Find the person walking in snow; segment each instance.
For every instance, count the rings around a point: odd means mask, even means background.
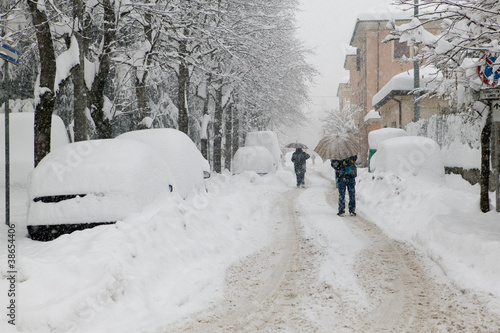
[[[305,183],[304,179],[306,171],[306,160],[310,158],[310,155],[305,152],[300,148],[296,148],[296,150],[292,155],[291,161],[294,163],[294,169],[296,176],[297,183],[297,187],[305,187]]]
[[[331,160],[331,165],[334,169],[336,174],[337,186],[339,194],[338,209],[338,216],[343,216],[345,213],[345,197],[346,187],[349,195],[349,202],[348,206],[350,215],[355,216],[356,215],[355,211],[356,207],[355,196],[355,186],[356,182],[355,179],[357,175],[357,169],[355,163],[357,159],[357,155],[354,155],[342,160]]]

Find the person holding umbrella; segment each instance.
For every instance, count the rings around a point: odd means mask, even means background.
[[[302,148],[296,148],[295,152],[292,155],[291,161],[294,163],[294,169],[296,176],[297,183],[297,187],[305,187],[305,181],[304,181],[306,169],[306,160],[310,158],[310,155],[303,151]]]
[[[357,170],[355,163],[357,159],[357,154],[359,147],[357,140],[351,133],[346,133],[342,134],[338,133],[333,135],[322,138],[314,150],[324,159],[331,159],[331,165],[334,169],[339,194],[338,209],[338,215],[342,217],[345,213],[345,193],[347,188],[349,195],[349,204],[348,206],[350,215],[355,216],[356,214],[355,189]]]
[[[342,217],[345,213],[345,193],[347,188],[349,196],[349,202],[348,206],[350,215],[352,216],[356,216],[355,209],[356,209],[355,192],[355,186],[356,182],[355,179],[357,175],[357,169],[355,163],[357,159],[357,155],[354,155],[342,160],[331,159],[331,165],[334,169],[336,173],[338,192],[339,192],[338,211],[337,215]]]

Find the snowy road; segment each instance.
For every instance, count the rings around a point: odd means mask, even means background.
[[[232,267],[226,278],[226,290],[224,299],[216,303],[209,309],[156,331],[157,333],[178,332],[500,332],[500,325],[495,314],[488,313],[486,301],[480,296],[453,286],[436,264],[407,244],[391,240],[375,225],[361,216],[340,218],[335,216],[337,197],[328,180],[313,172],[309,172],[307,178],[309,187],[305,189],[293,189],[283,194],[275,204],[274,240],[266,247]],[[315,227],[308,224],[315,219],[310,210],[301,209],[300,196],[315,195],[317,208],[331,212],[331,222],[348,229],[357,241],[350,245],[321,241],[312,236],[311,230]],[[322,266],[329,256],[343,257],[352,252],[356,253],[352,266],[344,269],[352,271],[354,281],[353,286],[341,283],[333,285],[321,277]],[[316,230],[316,235],[321,238],[327,229]]]

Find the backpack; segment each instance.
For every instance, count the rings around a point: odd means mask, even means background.
[[[353,156],[346,159],[340,161],[339,166],[338,177],[347,178],[355,178],[357,175],[357,168],[355,164],[355,162],[357,158]]]

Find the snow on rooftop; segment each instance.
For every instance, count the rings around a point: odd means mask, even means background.
[[[356,55],[357,53],[357,48],[347,44],[343,46],[343,50],[344,50],[346,56],[351,55]]]
[[[350,79],[350,75],[347,75],[345,76],[340,79],[340,83],[344,83],[345,84],[349,83]]]
[[[409,19],[413,17],[413,10],[409,11],[401,11],[398,7],[392,6],[381,6],[371,11],[363,13],[358,14],[357,20],[362,21],[380,21],[394,19]]]
[[[388,139],[396,137],[405,136],[408,134],[405,130],[396,128],[383,128],[381,129],[375,130],[368,133],[368,140],[370,149],[377,149],[381,142],[382,142]]]
[[[439,39],[434,35],[426,30],[423,26],[421,21],[417,18],[413,18],[409,23],[398,25],[394,28],[399,31],[404,32],[399,40],[401,42],[407,42],[409,46],[416,45],[414,44],[430,45],[438,43],[438,48],[443,48],[442,52],[445,52],[451,49],[451,44],[443,39]],[[410,34],[405,32],[410,31]]]
[[[372,99],[372,105],[374,106],[380,103],[387,96],[393,91],[402,91],[409,92],[414,89],[414,73],[413,69],[400,73],[396,75],[385,85],[380,90]],[[420,88],[427,89],[434,89],[437,85],[437,81],[441,76],[441,74],[437,72],[436,68],[432,66],[428,66],[420,68]]]
[[[365,122],[371,119],[379,119],[381,118],[380,113],[374,110],[370,110],[366,115],[364,118],[364,120]]]

